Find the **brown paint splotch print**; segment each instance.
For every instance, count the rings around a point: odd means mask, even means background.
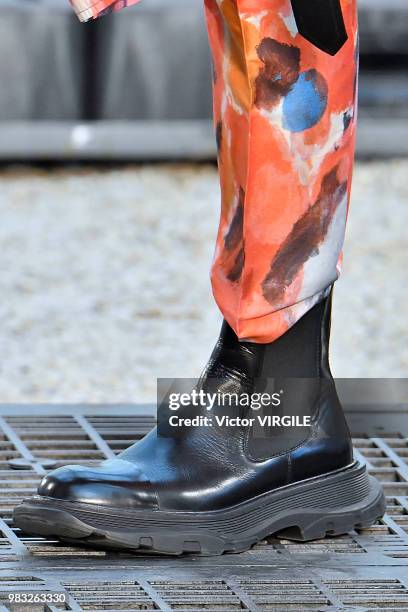
[[[318,198],[296,222],[288,236],[284,240],[272,261],[270,269],[262,284],[263,295],[270,304],[277,304],[284,296],[286,288],[291,286],[298,272],[311,257],[319,254],[319,248],[326,238],[329,226],[334,216],[337,207],[343,200],[347,191],[347,182],[340,183],[337,177],[337,167],[323,178]]]
[[[212,285],[215,298],[224,316],[240,338],[260,342],[270,342],[278,338],[322,297],[340,273],[343,241],[350,194],[355,142],[358,41],[356,0],[339,0],[347,34],[347,41],[332,56],[302,36],[298,31],[290,0],[204,0],[214,71],[213,89],[214,109],[222,201],[220,222],[212,271]],[[70,0],[82,21],[135,4],[140,0]]]
[[[241,339],[267,343],[279,337],[322,297],[340,273],[342,248],[350,193],[355,141],[355,87],[357,71],[357,13],[355,0],[340,0],[348,37],[347,41],[335,55],[330,55],[302,37],[297,30],[290,0],[205,0],[209,36],[217,79],[213,86],[215,123],[217,127],[218,155],[222,198],[221,217],[212,271],[213,292],[222,313]]]

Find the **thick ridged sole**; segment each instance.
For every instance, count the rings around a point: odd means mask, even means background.
[[[99,547],[131,550],[142,553],[180,555],[184,553],[208,555],[218,555],[228,552],[243,552],[266,537],[282,531],[286,538],[302,541],[320,539],[328,535],[342,535],[356,528],[371,526],[385,513],[385,498],[379,482],[368,475],[365,467],[357,462],[351,467],[280,488],[229,508],[210,512],[190,512],[155,510],[131,510],[73,502],[38,496],[25,500],[14,511],[14,524],[27,533],[58,538]]]

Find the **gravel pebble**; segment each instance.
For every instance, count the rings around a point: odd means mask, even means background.
[[[155,400],[156,377],[193,377],[200,372],[215,341],[221,319],[212,299],[208,273],[217,226],[219,191],[215,167],[208,165],[149,165],[119,168],[13,169],[1,171],[0,211],[2,222],[0,230],[1,263],[0,346],[1,353],[0,402],[142,402]],[[334,322],[333,359],[335,375],[342,377],[403,377],[408,373],[407,319],[406,230],[408,223],[408,160],[357,164],[343,276],[337,285]]]

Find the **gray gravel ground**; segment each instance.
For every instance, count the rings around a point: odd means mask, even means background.
[[[21,168],[1,172],[0,212],[2,221],[0,228],[1,267],[0,342],[1,355],[0,402],[126,402],[155,400],[156,377],[193,377],[199,373],[217,336],[220,318],[211,296],[208,274],[218,216],[218,182],[213,166],[134,166],[111,170],[73,169],[44,171]],[[406,241],[408,222],[408,160],[357,164],[343,278],[336,286],[333,357],[335,375],[345,377],[400,377],[408,375]]]

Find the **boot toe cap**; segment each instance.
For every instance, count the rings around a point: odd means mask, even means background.
[[[146,508],[153,509],[158,508],[157,494],[149,480],[138,467],[129,462],[115,459],[104,462],[100,467],[85,467],[77,465],[72,465],[56,469],[44,477],[39,486],[37,493],[41,496],[58,500],[106,506],[126,508]]]

